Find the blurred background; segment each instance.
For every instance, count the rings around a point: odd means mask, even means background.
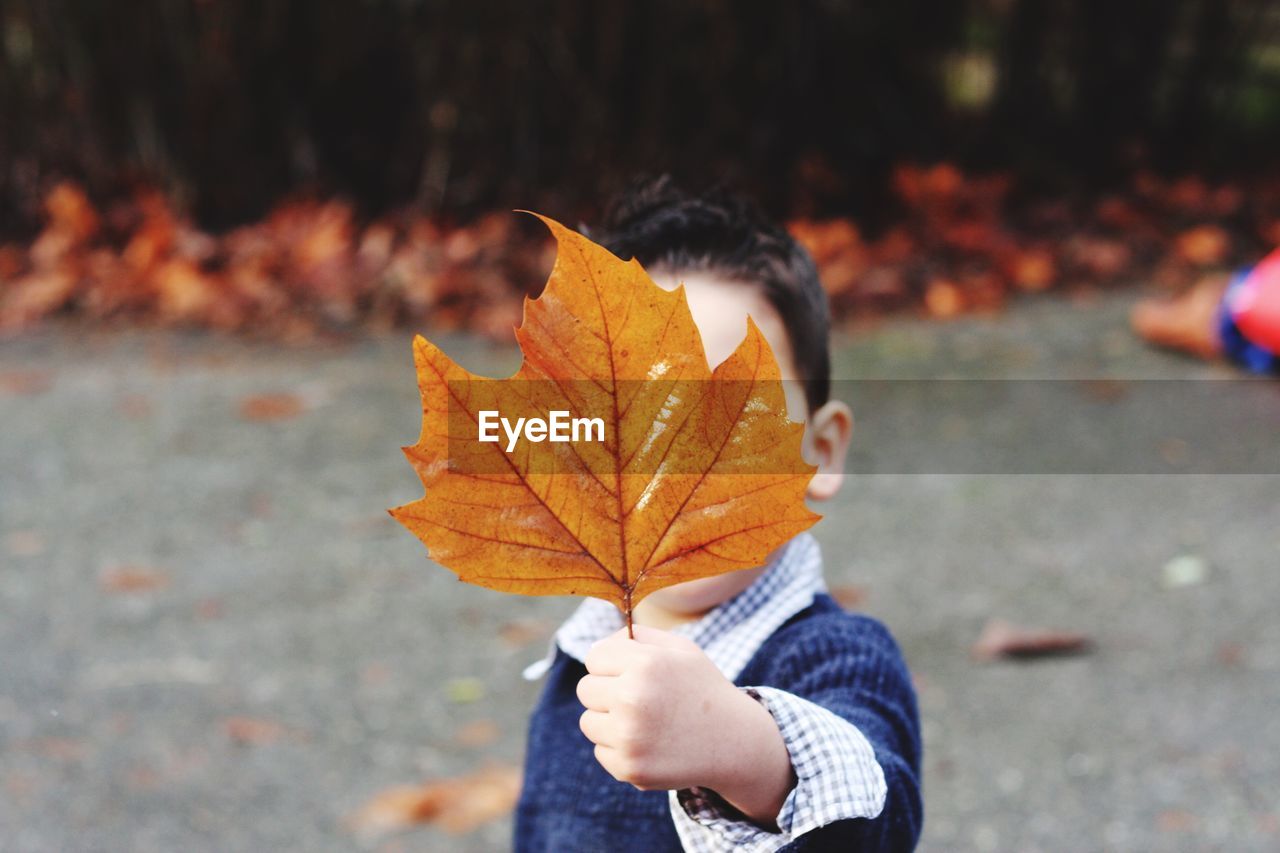
[[[1280,241],[1280,7],[1258,0],[723,3],[144,0],[120,5],[0,0],[0,825],[0,848],[19,850],[503,850],[534,685],[519,678],[575,602],[511,597],[459,584],[383,512],[421,494],[398,449],[419,432],[409,335],[424,331],[472,370],[501,375],[519,364],[511,333],[523,294],[537,294],[553,261],[545,230],[517,207],[588,225],[633,175],[669,173],[695,190],[720,181],[757,199],[814,253],[837,316],[835,369],[867,431],[855,439],[854,476],[817,531],[840,600],[889,623],[917,677],[926,737],[926,850],[1268,850],[1280,845],[1279,750],[1280,636],[1272,610],[1280,595],[1280,482],[1276,466],[1226,473],[1181,465],[1196,441],[1246,435],[1254,447],[1280,436],[1280,396],[1271,384],[1225,383],[1221,405],[1184,422],[1146,404],[1139,382],[1236,378],[1234,370],[1146,348],[1128,331],[1128,308],[1141,294],[1173,293],[1256,260]],[[1132,463],[1133,441],[1093,449],[1115,466],[1049,474],[1037,450],[1063,443],[1069,424],[1044,421],[1004,455],[1004,473],[904,472],[916,449],[877,416],[936,419],[955,438],[979,421],[1019,426],[1033,414],[1017,395],[958,414],[903,396],[879,414],[851,380],[1063,379],[1062,394],[1142,429],[1170,474]]]

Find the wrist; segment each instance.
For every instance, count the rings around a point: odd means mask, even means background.
[[[725,703],[728,710],[723,731],[724,742],[718,769],[707,786],[753,822],[772,831],[777,831],[776,820],[783,803],[796,782],[788,751],[775,721],[766,707],[738,687],[732,687],[732,696],[726,695]]]

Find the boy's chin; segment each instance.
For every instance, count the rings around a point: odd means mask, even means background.
[[[646,597],[650,604],[670,613],[688,616],[702,614],[727,600],[743,590],[758,576],[760,569],[748,569],[677,584],[657,590]]]

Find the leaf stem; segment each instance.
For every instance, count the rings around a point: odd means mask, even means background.
[[[629,639],[634,639],[633,616],[633,608],[631,598],[631,590],[627,588],[624,592],[624,610]]]

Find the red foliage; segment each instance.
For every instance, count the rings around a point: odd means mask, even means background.
[[[1234,184],[1211,185],[1195,177],[1166,181],[1142,172],[1121,192],[1081,199],[1016,200],[1016,183],[1007,175],[968,176],[947,163],[925,168],[903,165],[894,172],[893,187],[902,210],[895,224],[874,240],[866,237],[849,220],[795,221],[789,227],[815,257],[838,318],[919,306],[932,316],[948,318],[964,311],[998,308],[1012,291],[1036,292],[1055,287],[1094,287],[1151,280],[1170,288],[1189,284],[1207,269],[1254,261],[1262,250],[1280,242],[1280,182],[1257,182],[1246,190]]]
[[[499,211],[462,226],[404,212],[361,223],[346,202],[298,200],[283,203],[261,221],[216,236],[201,231],[152,190],[97,210],[79,187],[64,181],[46,194],[44,229],[27,245],[0,245],[0,331],[26,329],[54,316],[73,315],[97,322],[214,328],[289,340],[360,327],[422,326],[460,328],[505,339],[519,319],[520,296],[539,286],[551,264],[552,247],[534,228],[522,233],[515,215]],[[930,167],[900,166],[891,182],[902,209],[894,224],[872,239],[850,219],[792,221],[789,228],[814,256],[838,318],[916,307],[943,319],[965,311],[999,308],[1010,292],[1100,286],[1151,279],[1169,288],[1187,284],[1206,269],[1250,261],[1280,240],[1280,182],[1212,185],[1195,176],[1168,181],[1140,172],[1125,190],[1083,200],[1015,201],[1015,183],[1006,175],[969,176],[948,163]]]
[[[146,191],[99,216],[79,187],[63,182],[46,197],[46,225],[29,247],[0,246],[0,331],[27,328],[55,315],[72,314],[99,321],[250,331],[270,337],[293,339],[364,325],[378,327],[423,322],[505,335],[518,320],[520,292],[545,278],[549,245],[517,235],[513,214],[492,214],[465,228],[446,228],[425,218],[389,217],[361,226],[344,202],[291,201],[278,207],[263,220],[216,237],[198,230],[156,193]]]

